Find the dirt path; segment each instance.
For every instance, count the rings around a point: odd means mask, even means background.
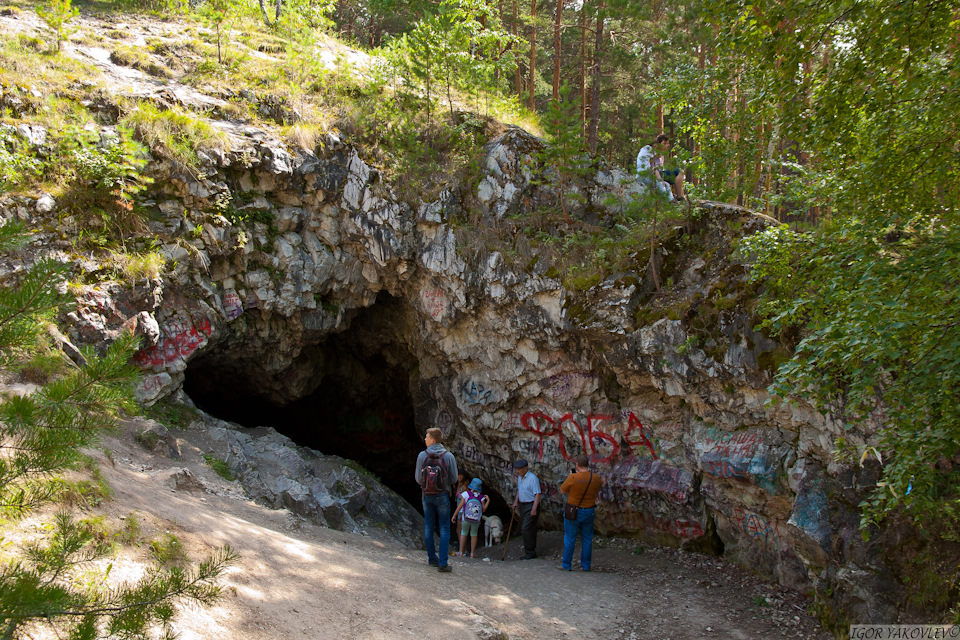
[[[591,573],[557,571],[562,542],[558,532],[541,532],[539,547],[543,558],[520,562],[519,540],[514,536],[506,561],[501,561],[502,546],[481,549],[481,559],[451,558],[452,574],[441,574],[427,565],[425,552],[406,549],[384,539],[353,535],[311,525],[285,511],[271,511],[242,498],[237,486],[220,479],[201,460],[206,438],[200,431],[177,432],[184,459],[175,461],[153,455],[134,442],[132,429],[106,442],[106,453],[100,453],[103,474],[115,493],[95,510],[118,530],[133,515],[141,525],[141,541],[175,535],[190,558],[198,559],[227,543],[240,555],[224,580],[228,595],[219,606],[204,610],[188,609],[176,625],[184,639],[247,638],[288,640],[326,638],[433,638],[446,640],[484,638],[547,640],[559,638],[657,638],[683,640],[706,638],[752,639],[776,637],[829,638],[806,613],[809,604],[798,596],[761,582],[715,558],[656,548],[639,549],[634,541],[598,539]],[[187,468],[195,479],[194,490],[171,490],[171,469]],[[131,551],[140,562],[148,558],[148,545],[143,543]],[[115,574],[124,562],[113,558]]]

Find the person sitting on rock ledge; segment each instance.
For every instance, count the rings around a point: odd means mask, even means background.
[[[660,134],[652,145],[645,145],[637,155],[637,178],[649,186],[654,186],[662,193],[666,195],[672,193],[672,200],[676,202],[687,200],[684,190],[684,178],[683,173],[680,169],[668,170],[664,169],[664,156],[669,154],[670,144],[670,138],[665,134]]]

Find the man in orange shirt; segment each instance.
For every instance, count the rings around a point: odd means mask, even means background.
[[[601,478],[589,470],[589,458],[585,455],[581,455],[576,458],[576,472],[570,474],[560,487],[560,492],[567,496],[568,507],[565,511],[564,526],[564,548],[560,570],[570,571],[575,544],[578,532],[581,538],[581,551],[580,566],[583,571],[591,571],[593,528],[595,517],[596,499],[602,485]],[[576,507],[576,514],[572,520],[568,512],[571,505]]]

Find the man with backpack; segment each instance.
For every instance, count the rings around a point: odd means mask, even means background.
[[[450,491],[458,473],[454,456],[442,446],[442,431],[438,428],[431,428],[426,431],[425,439],[426,449],[418,455],[415,472],[415,477],[422,490],[422,500],[424,516],[424,541],[428,555],[429,566],[436,566],[440,572],[450,572],[451,568],[448,564],[448,553],[450,538]],[[439,525],[440,544],[437,552],[434,539],[434,529]]]
[[[458,506],[450,522],[455,522],[458,514],[462,511],[463,517],[460,534],[460,551],[458,555],[466,556],[466,541],[468,534],[471,538],[471,558],[477,558],[476,552],[479,530],[483,515],[489,504],[489,498],[481,493],[482,481],[478,478],[474,478],[469,485],[468,489],[461,494]]]

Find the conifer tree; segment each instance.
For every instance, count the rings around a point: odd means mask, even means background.
[[[36,11],[41,18],[54,31],[56,38],[56,52],[60,53],[62,41],[68,33],[67,23],[78,15],[78,10],[72,7],[71,0],[49,0],[47,8],[37,7]]]
[[[579,107],[570,98],[570,88],[565,82],[560,90],[560,100],[551,100],[545,118],[546,128],[551,141],[539,156],[547,171],[554,174],[559,194],[558,199],[561,210],[566,218],[570,220],[568,206],[573,199],[583,198],[578,193],[570,191],[576,182],[587,174],[590,168],[583,142],[579,117]]]
[[[46,540],[27,546],[0,566],[0,639],[31,638],[38,627],[51,627],[58,636],[76,640],[109,636],[143,638],[152,629],[160,628],[166,637],[173,637],[169,626],[181,600],[207,604],[216,600],[220,592],[216,580],[234,556],[226,547],[193,569],[152,567],[136,584],[108,587],[102,581],[72,581],[76,570],[104,554],[93,542],[93,534],[73,520],[66,510],[57,515]],[[83,364],[31,394],[0,400],[0,512],[12,518],[56,500],[64,484],[57,474],[78,464],[82,458],[81,448],[93,444],[101,433],[115,426],[121,411],[132,407],[131,385],[137,374],[129,362],[137,341],[130,334],[117,340],[101,358],[90,349],[83,354]],[[68,266],[49,259],[41,259],[25,270],[14,285],[0,287],[0,367],[6,367],[37,350],[45,328],[56,312],[70,305],[70,297],[62,292]],[[22,225],[10,223],[0,228],[0,254],[10,250],[26,239]]]

